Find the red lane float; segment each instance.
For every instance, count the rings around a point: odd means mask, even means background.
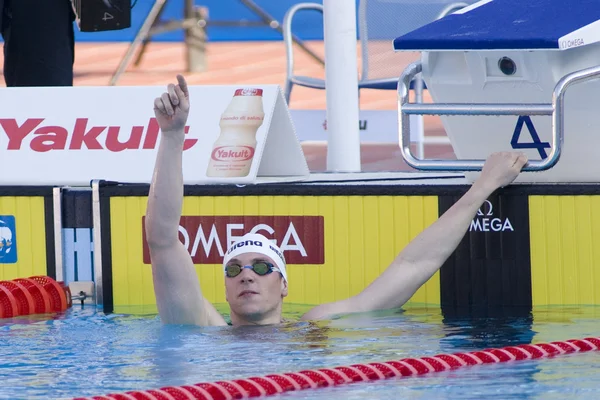
[[[59,283],[53,279],[47,276],[34,276],[29,278],[30,279],[40,284],[46,291],[49,295],[51,299],[52,311],[57,312],[63,311],[67,309],[67,300],[65,291]]]
[[[14,313],[16,309],[16,315],[25,315],[32,314],[35,309],[35,304],[33,298],[31,294],[24,286],[17,282],[13,281],[0,281],[0,290],[7,290],[11,292],[13,298],[14,298],[16,307],[12,308]]]
[[[0,319],[25,315],[40,314],[64,311],[72,305],[70,291],[62,282],[58,282],[47,276],[33,276],[28,278],[20,278],[8,281],[0,281]]]
[[[72,400],[177,400],[181,399],[226,400],[268,396],[290,391],[332,386],[355,382],[380,380],[396,377],[404,377],[451,370],[467,366],[544,358],[571,353],[595,351],[600,349],[600,337],[593,337],[541,344],[528,344],[463,353],[447,354],[418,358],[407,358],[395,361],[377,362],[287,373],[208,383],[201,383],[176,387],[167,387],[142,391],[135,391],[84,398],[79,397]]]
[[[1,305],[0,312],[1,313],[0,317],[5,317],[10,318],[19,315],[18,307],[18,303],[13,294],[11,290],[3,286],[0,286],[0,303]]]
[[[34,300],[35,306],[35,310],[34,314],[39,314],[50,313],[52,310],[51,300],[49,295],[47,291],[40,284],[33,280],[28,278],[19,278],[12,281],[23,285],[29,292],[32,296]]]

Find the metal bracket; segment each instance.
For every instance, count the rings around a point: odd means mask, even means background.
[[[79,301],[82,307],[86,304],[92,305],[96,305],[95,292],[95,287],[94,282],[86,281],[75,281],[69,283],[69,288],[71,292],[71,297],[74,302]]]
[[[600,77],[600,67],[588,68],[565,75],[555,86],[551,104],[526,104],[512,103],[504,104],[484,103],[480,104],[462,103],[442,103],[438,104],[416,103],[409,103],[409,85],[413,78],[423,70],[420,61],[409,65],[403,72],[399,79],[397,96],[398,106],[399,144],[403,157],[407,164],[416,169],[423,170],[448,171],[480,171],[485,163],[484,159],[465,159],[453,160],[431,159],[418,159],[413,156],[410,146],[410,115],[449,115],[478,116],[487,115],[552,116],[552,127],[551,150],[549,155],[546,159],[529,161],[522,171],[542,171],[552,168],[559,160],[564,140],[564,96],[566,91],[571,85]]]

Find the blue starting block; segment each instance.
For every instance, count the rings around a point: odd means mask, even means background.
[[[560,0],[483,0],[395,39],[393,48],[397,51],[421,51],[421,61],[410,65],[401,76],[398,87],[402,156],[416,169],[464,171],[470,180],[475,179],[486,157],[492,152],[518,150],[525,152],[530,160],[526,170],[539,172],[534,174],[521,174],[517,182],[600,182],[600,76],[600,0],[580,0],[566,3]],[[440,115],[458,160],[417,159],[411,153],[408,135],[410,114]],[[433,101],[430,105],[408,103],[408,83],[418,72],[422,75]]]

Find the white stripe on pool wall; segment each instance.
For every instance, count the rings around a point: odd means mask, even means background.
[[[88,228],[63,228],[63,259],[65,271],[65,280],[67,284],[74,281],[92,281],[93,273],[92,275],[93,242],[91,238],[91,233],[92,229]]]

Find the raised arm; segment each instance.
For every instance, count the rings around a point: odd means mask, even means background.
[[[387,269],[374,281],[359,294],[348,299],[336,302],[319,305],[304,315],[302,319],[323,319],[340,314],[398,308],[407,302],[420,287],[439,269],[460,243],[477,211],[486,199],[498,188],[508,185],[516,178],[527,161],[526,157],[522,153],[507,152],[492,154],[485,163],[481,176],[463,196],[435,222],[422,232],[404,248]]]
[[[168,324],[227,325],[223,318],[203,296],[192,259],[178,237],[179,222],[181,217],[183,198],[183,181],[182,162],[185,125],[189,111],[189,94],[185,79],[178,74],[178,85],[169,84],[167,92],[155,99],[154,106],[155,115],[161,130],[161,137],[148,199],[145,223],[145,231],[151,259],[154,289],[159,313],[162,322]]]

